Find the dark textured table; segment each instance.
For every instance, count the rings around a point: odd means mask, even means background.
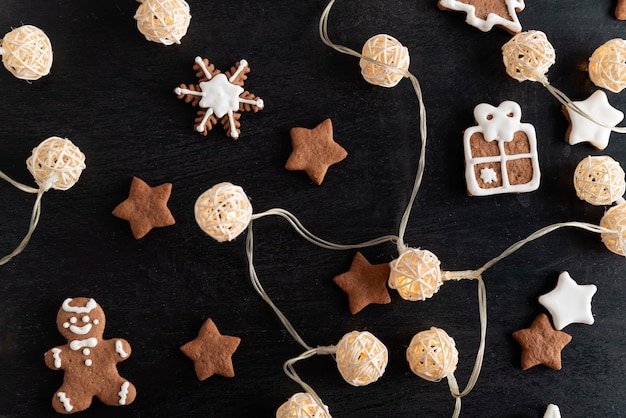
[[[193,21],[181,45],[165,46],[146,41],[135,26],[135,1],[5,0],[0,8],[0,32],[28,23],[42,28],[51,39],[55,58],[51,74],[30,84],[1,69],[0,169],[19,182],[35,185],[24,163],[33,148],[50,135],[70,138],[85,153],[87,168],[73,189],[44,193],[41,221],[27,249],[0,270],[0,417],[55,417],[49,401],[62,382],[62,373],[46,369],[42,353],[65,342],[55,327],[55,314],[66,296],[95,297],[107,314],[106,338],[126,338],[133,347],[132,356],[117,367],[139,390],[133,405],[113,409],[95,401],[84,417],[271,417],[279,406],[301,388],[283,373],[282,363],[303,351],[251,287],[245,251],[245,233],[231,243],[218,243],[204,234],[194,221],[193,206],[197,196],[213,185],[226,180],[244,187],[256,214],[277,206],[293,212],[312,233],[334,242],[355,243],[396,232],[413,184],[420,146],[417,101],[408,80],[389,90],[365,83],[356,59],[330,50],[318,39],[317,24],[326,1],[260,1],[212,2],[189,0]],[[574,168],[586,155],[608,155],[626,162],[625,136],[612,133],[610,145],[600,153],[587,144],[569,146],[564,140],[568,124],[557,101],[539,83],[518,83],[505,74],[500,48],[511,36],[499,28],[485,34],[464,23],[464,14],[439,11],[435,0],[378,2],[339,0],[330,16],[331,39],[358,50],[370,36],[383,32],[398,38],[411,52],[410,70],[422,83],[429,130],[425,175],[405,235],[406,244],[435,252],[444,270],[476,269],[511,245],[548,224],[574,220],[597,224],[608,207],[595,207],[577,198],[572,183]],[[475,389],[463,399],[462,417],[542,417],[548,403],[559,404],[564,418],[626,416],[623,382],[625,370],[624,259],[608,251],[595,233],[563,228],[530,244],[485,272],[489,321],[484,366]],[[295,366],[337,417],[450,417],[454,404],[446,382],[427,383],[410,372],[404,353],[414,333],[436,325],[455,338],[460,357],[456,376],[462,389],[470,375],[479,341],[478,303],[475,281],[449,282],[426,302],[407,302],[391,291],[392,304],[370,306],[354,316],[349,313],[346,295],[331,280],[348,269],[355,251],[330,251],[307,243],[278,217],[255,220],[255,266],[264,288],[311,346],[336,344],[349,330],[368,330],[382,340],[390,351],[386,374],[375,384],[356,389],[343,381],[331,356],[317,356]],[[470,198],[465,191],[462,132],[473,124],[473,106],[483,102],[497,105],[507,99],[522,105],[522,120],[536,127],[542,180],[537,192]],[[550,82],[578,101],[595,91],[585,68],[591,53],[605,41],[626,34],[626,23],[613,18],[614,0],[530,1],[519,15],[524,29],[544,30],[558,53],[548,75]],[[252,67],[245,87],[265,100],[265,110],[242,115],[242,138],[233,142],[219,127],[204,137],[193,131],[194,108],[175,97],[173,87],[194,81],[193,60],[199,54],[225,70],[244,57]],[[595,325],[574,324],[564,328],[574,339],[562,352],[563,370],[556,371],[543,366],[520,370],[521,349],[510,333],[528,326],[544,309],[536,299],[553,288],[560,272],[566,269],[577,282],[598,286],[593,305]],[[350,153],[347,159],[331,167],[321,187],[313,184],[305,174],[283,168],[291,152],[290,127],[313,127],[329,116],[333,120],[335,140]],[[174,185],[169,205],[177,225],[153,230],[141,240],[134,240],[127,222],[110,215],[114,207],[126,198],[133,175],[153,186],[168,182]],[[223,333],[242,338],[233,360],[236,376],[197,380],[192,363],[178,348],[195,337],[202,323],[211,317]],[[0,182],[0,254],[12,251],[26,232],[34,197]],[[372,263],[386,263],[398,256],[393,243],[362,251]],[[626,110],[626,95],[608,93],[612,106]]]

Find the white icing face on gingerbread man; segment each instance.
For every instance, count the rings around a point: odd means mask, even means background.
[[[64,301],[57,315],[57,326],[60,332],[67,340],[67,344],[55,347],[45,353],[45,364],[53,370],[64,370],[65,374],[63,384],[52,398],[52,406],[58,413],[67,414],[82,411],[89,407],[94,396],[107,405],[126,405],[132,403],[136,396],[136,389],[132,384],[117,373],[116,364],[131,356],[131,347],[126,340],[117,338],[107,340],[102,338],[106,321],[104,312],[94,299],[81,297],[82,298],[69,298]]]
[[[68,341],[93,337],[102,338],[106,320],[102,308],[98,305],[94,299],[78,298],[68,298],[63,302],[62,306],[57,315],[57,325],[60,332]]]

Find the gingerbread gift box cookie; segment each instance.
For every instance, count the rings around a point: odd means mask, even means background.
[[[477,105],[474,110],[474,115],[477,125],[466,129],[463,137],[465,160],[465,175],[468,194],[475,196],[481,196],[505,193],[517,193],[534,191],[539,187],[540,175],[535,128],[530,124],[521,122],[521,108],[517,103],[510,101],[504,101],[497,107],[484,103]]]
[[[54,370],[63,370],[65,374],[62,386],[55,393],[52,400],[53,407],[58,413],[67,414],[83,411],[91,405],[94,396],[107,405],[127,405],[133,402],[136,396],[136,390],[133,384],[118,374],[116,365],[130,356],[131,348],[128,342],[122,338],[103,339],[106,318],[103,310],[93,298],[78,297],[65,299],[57,315],[57,326],[59,331],[67,340],[67,344],[50,349],[45,354],[45,365]]]

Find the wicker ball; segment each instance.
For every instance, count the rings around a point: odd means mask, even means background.
[[[458,352],[455,346],[454,340],[443,330],[432,326],[429,330],[420,332],[413,337],[406,352],[406,356],[412,371],[420,377],[426,380],[436,382],[450,375],[455,371],[458,361]]]
[[[390,273],[388,283],[390,288],[397,290],[399,294],[403,299],[413,301],[421,300],[422,301],[433,296],[439,289],[443,282],[441,277],[440,262],[436,256],[430,251],[412,248],[406,248],[399,256],[399,257],[390,263]]]
[[[589,66],[588,70],[591,81],[599,87],[607,89],[617,94],[626,87],[626,41],[620,38],[616,38],[608,41],[595,50],[589,60]]]
[[[407,48],[403,46],[397,39],[385,34],[380,34],[374,36],[367,40],[363,47],[362,55],[401,70],[404,72],[408,69],[410,63],[410,59]],[[359,64],[361,68],[361,73],[365,80],[372,84],[385,87],[392,87],[398,84],[403,77],[402,73],[375,64],[365,59],[361,58]]]
[[[45,140],[32,150],[31,156],[26,161],[27,168],[34,178],[37,184],[47,190],[51,188],[58,190],[66,190],[72,187],[78,180],[82,172],[85,168],[85,155],[68,139],[54,136]]]
[[[320,406],[310,394],[302,392],[295,394],[279,407],[276,413],[276,418],[325,418],[330,417],[328,407],[324,405]]]
[[[521,82],[526,80],[539,81],[543,83],[547,82],[547,78],[545,75],[555,61],[556,54],[554,49],[543,32],[539,31],[526,31],[516,35],[502,47],[503,59],[506,71],[511,77]]]
[[[593,205],[610,205],[623,196],[626,190],[625,174],[619,163],[608,156],[588,156],[579,163],[574,173],[574,186],[578,197]]]
[[[248,198],[242,188],[227,182],[223,182],[212,187],[200,195],[195,204],[194,211],[196,221],[202,230],[210,236],[219,242],[230,241],[234,239],[242,233],[248,227],[252,214],[252,207]]]
[[[46,34],[40,29],[31,25],[25,25],[11,31],[5,35],[0,44],[0,52],[4,66],[8,70],[17,78],[25,80],[36,80],[49,73],[53,62],[53,55],[51,43]]]
[[[150,41],[164,44],[165,45],[179,44],[182,37],[186,35],[191,18],[189,5],[183,0],[140,0],[140,4],[134,17],[137,21],[138,30]]]
[[[365,386],[378,380],[384,373],[388,360],[388,351],[384,344],[372,334],[368,332],[364,332],[352,331],[344,336],[337,345],[336,360],[339,371],[345,381],[354,386]]]
[[[600,226],[614,232],[606,232],[601,234],[602,241],[609,250],[619,255],[624,256],[626,255],[626,203],[622,203],[609,209],[600,221]]]

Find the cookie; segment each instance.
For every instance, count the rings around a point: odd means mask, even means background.
[[[522,11],[525,7],[524,0],[439,0],[438,7],[442,10],[457,11],[466,13],[467,17],[466,22],[484,32],[490,31],[495,25],[502,28],[513,34],[521,32],[522,28],[516,13]]]
[[[194,366],[196,374],[199,380],[202,381],[216,374],[226,377],[235,377],[234,369],[232,361],[232,356],[240,344],[240,338],[221,334],[212,319],[208,319],[202,326],[196,339],[189,342],[180,347],[181,351],[194,362]]]
[[[62,414],[69,414],[85,410],[90,406],[94,396],[105,404],[116,406],[127,405],[133,402],[136,396],[136,390],[133,384],[118,374],[116,364],[127,359],[131,353],[131,347],[127,341],[119,338],[111,339],[102,339],[106,321],[104,312],[94,299],[82,297],[65,299],[57,315],[57,329],[69,343],[49,349],[44,356],[46,366],[54,370],[63,370],[65,374],[62,386],[55,393],[52,400],[54,410]]]
[[[329,167],[341,161],[347,157],[347,151],[333,140],[333,128],[331,119],[327,119],[312,129],[295,127],[290,130],[290,134],[292,141],[293,150],[286,163],[285,168],[288,170],[303,170],[315,184],[320,185],[323,181]]]
[[[617,19],[620,20],[626,20],[626,0],[618,0],[618,3],[615,10],[615,14]]]
[[[521,369],[526,370],[540,364],[544,365],[555,370],[561,370],[561,352],[566,345],[570,342],[572,338],[569,334],[554,329],[551,324],[546,314],[541,313],[533,322],[530,328],[520,330],[513,332],[512,337],[519,343],[522,349]]]
[[[543,295],[538,298],[539,303],[545,307],[551,314],[554,325],[557,330],[561,330],[571,323],[580,323],[590,325],[594,323],[594,319],[591,308],[592,299],[597,290],[596,286],[592,284],[584,285],[579,285],[571,277],[566,270],[559,275],[556,287],[551,291]]]
[[[535,128],[530,124],[521,122],[521,108],[517,103],[510,101],[504,101],[497,108],[485,103],[477,105],[474,110],[474,115],[477,125],[464,131],[465,176],[468,194],[472,196],[482,196],[506,193],[518,193],[534,191],[539,187],[540,175]]]
[[[256,112],[264,108],[264,101],[250,92],[244,90],[243,86],[250,69],[246,60],[238,61],[234,67],[224,73],[214,67],[207,58],[196,57],[194,67],[199,84],[186,85],[182,84],[174,90],[178,98],[201,108],[196,119],[195,130],[205,136],[206,136],[216,123],[221,123],[227,134],[233,139],[238,139],[241,133],[239,120],[243,111],[249,111]]]
[[[112,214],[117,217],[129,221],[133,236],[137,239],[144,237],[150,230],[156,227],[162,227],[174,225],[175,221],[167,205],[171,193],[172,183],[165,183],[155,187],[151,187],[138,177],[133,177],[128,198],[121,203],[113,210]]]
[[[348,294],[349,302],[349,310],[353,315],[359,312],[370,304],[390,304],[391,300],[386,284],[390,271],[389,263],[378,264],[372,265],[360,252],[356,252],[349,271],[336,276],[333,280],[342,290]]]
[[[574,145],[584,142],[589,142],[592,146],[598,150],[604,150],[608,145],[611,132],[610,127],[602,126],[581,115],[569,106],[563,104],[562,109],[564,115],[569,122],[569,126],[566,132],[566,140],[570,145]],[[574,101],[573,104],[588,115],[608,126],[615,126],[621,122],[624,118],[624,113],[610,105],[606,93],[601,90],[597,90],[584,101]]]

